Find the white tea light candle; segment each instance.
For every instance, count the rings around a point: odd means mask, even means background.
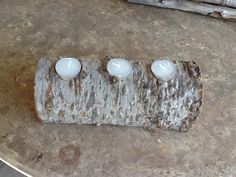
[[[176,72],[176,66],[172,61],[166,60],[156,60],[156,61],[152,63],[151,68],[152,73],[153,73],[156,78],[161,80],[162,81],[166,82],[170,80],[175,76]]]
[[[63,58],[58,61],[57,62],[55,67],[56,71],[60,78],[62,78],[64,80],[70,80],[76,77],[79,73],[81,69],[81,64],[79,60],[75,58]]]
[[[107,69],[110,76],[114,76],[120,78],[126,77],[132,73],[132,67],[130,63],[125,59],[119,58],[113,58],[115,59],[111,59],[107,64]]]

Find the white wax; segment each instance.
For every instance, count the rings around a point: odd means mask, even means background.
[[[107,69],[110,76],[113,76],[121,78],[126,77],[132,73],[132,67],[130,63],[126,60],[121,58],[113,58],[115,59],[111,59],[107,64]]]
[[[174,77],[176,73],[176,65],[172,62],[168,60],[156,60],[156,61],[152,63],[151,68],[151,70],[156,78],[161,80],[162,81],[166,82],[174,78]]]
[[[74,58],[63,58],[58,61],[57,62],[55,68],[57,73],[60,77],[61,78],[64,80],[70,80],[76,77],[79,73],[81,69],[81,65],[78,59]]]

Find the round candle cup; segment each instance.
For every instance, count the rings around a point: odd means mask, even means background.
[[[55,66],[56,71],[60,78],[64,80],[69,80],[73,79],[78,76],[78,75],[81,70],[81,64],[79,60],[75,58],[60,58],[62,59],[58,60]]]
[[[130,63],[125,59],[119,58],[113,58],[115,59],[111,59],[107,64],[107,69],[110,76],[114,76],[119,78],[123,78],[129,76],[132,72],[132,67]]]
[[[166,82],[174,78],[174,77],[176,73],[176,65],[172,62],[168,60],[156,60],[156,61],[152,63],[151,68],[152,73],[153,73],[156,78],[161,80],[162,81]]]

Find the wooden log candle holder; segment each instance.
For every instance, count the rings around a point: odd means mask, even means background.
[[[43,58],[38,61],[35,80],[35,101],[38,118],[45,122],[67,123],[88,124],[97,124],[95,125],[107,124],[124,126],[138,126],[153,129],[160,127],[165,127],[172,129],[183,131],[187,131],[194,121],[199,117],[202,100],[202,87],[200,67],[193,61],[174,61],[176,68],[176,73],[173,79],[166,82],[161,81],[155,77],[151,71],[151,65],[153,61],[148,61],[128,60],[132,67],[133,72],[127,77],[121,78],[110,76],[106,67],[110,57],[103,59],[94,59],[80,58],[81,70],[78,76],[71,80],[64,80],[60,78],[55,70],[55,64],[59,58]]]

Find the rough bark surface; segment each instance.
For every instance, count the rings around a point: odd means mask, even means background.
[[[128,77],[124,79],[118,79],[110,76],[106,70],[106,65],[108,58],[104,59],[89,59],[81,58],[82,69],[78,77],[70,81],[66,81],[59,78],[54,69],[57,59],[43,58],[38,61],[35,82],[35,101],[38,117],[44,122],[76,123],[81,124],[96,124],[98,125],[105,124],[135,126],[140,126],[150,128],[163,127],[167,127],[171,129],[186,131],[196,119],[199,115],[202,101],[202,87],[200,70],[196,63],[191,61],[185,61],[175,62],[177,66],[177,74],[173,80],[166,82],[162,82],[156,79],[152,74],[150,70],[151,62],[130,60],[134,72]]]
[[[236,10],[233,8],[231,8],[223,6],[204,3],[195,2],[187,0],[128,0],[128,2],[133,3],[149,5],[158,7],[165,8],[174,9],[189,12],[198,13],[204,15],[210,16],[212,17],[219,18],[227,20],[236,21]]]

